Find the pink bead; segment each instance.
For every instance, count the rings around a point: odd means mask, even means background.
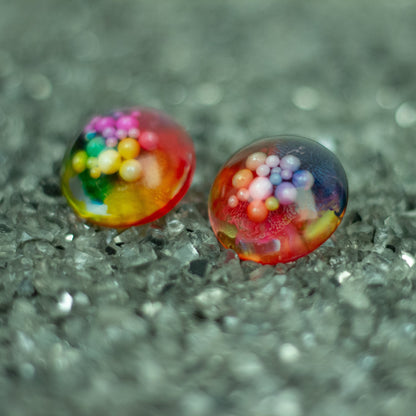
[[[270,168],[274,168],[278,166],[280,161],[279,157],[276,155],[271,155],[266,158],[266,163]]]
[[[241,201],[248,201],[250,195],[248,189],[244,188],[240,188],[237,193],[237,198]]]
[[[123,116],[118,119],[116,123],[117,129],[128,131],[131,129],[140,127],[139,126],[139,122],[135,117],[131,116]]]
[[[109,147],[113,147],[117,146],[118,142],[118,139],[114,137],[110,137],[106,139],[106,146]]]
[[[270,171],[270,167],[268,165],[264,164],[259,166],[258,166],[256,170],[257,175],[260,176],[264,177],[269,175]]]
[[[116,129],[113,127],[106,127],[102,132],[102,136],[106,138],[115,137]]]
[[[94,116],[88,124],[93,126],[95,128],[96,123],[100,120],[101,120],[101,116]]]
[[[154,133],[149,131],[144,131],[146,132],[141,133],[139,139],[139,143],[140,145],[144,150],[151,151],[157,148],[159,140],[158,136]]]
[[[239,202],[236,196],[234,195],[233,195],[229,197],[228,201],[228,205],[232,208],[233,208],[237,207]]]
[[[96,130],[101,133],[104,130],[109,127],[114,127],[115,125],[115,121],[112,117],[106,116],[107,117],[103,117],[98,120],[95,125]]]
[[[137,118],[141,116],[141,112],[137,110],[135,110],[133,111],[129,114],[133,117]]]
[[[268,197],[272,195],[273,191],[273,186],[271,182],[267,178],[263,177],[256,177],[251,183],[248,190],[249,190],[250,197],[255,200],[264,200]]]
[[[120,139],[126,138],[127,136],[127,132],[126,130],[118,129],[116,132],[116,137]]]
[[[128,131],[128,137],[133,138],[138,138],[140,134],[140,133],[139,129],[135,128],[133,128]]]
[[[83,128],[84,133],[86,133],[90,132],[95,131],[95,125],[91,123],[87,125],[86,125],[84,129]]]

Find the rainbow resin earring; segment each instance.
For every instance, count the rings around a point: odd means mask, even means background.
[[[146,108],[132,108],[92,118],[66,153],[62,164],[61,177],[62,190],[70,205],[78,216],[92,223],[103,226],[121,228],[147,223],[161,217],[171,210],[183,197],[190,186],[195,167],[195,155],[193,143],[183,128],[161,112]]]
[[[255,142],[237,152],[227,161],[218,174],[211,188],[208,205],[210,222],[216,236],[223,246],[235,250],[241,259],[254,261],[265,264],[273,264],[292,261],[310,253],[327,240],[340,224],[346,209],[348,194],[348,186],[345,171],[336,156],[323,146],[313,140],[295,136],[279,136]]]

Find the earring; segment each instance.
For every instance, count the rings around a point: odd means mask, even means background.
[[[224,247],[234,249],[241,259],[254,261],[265,264],[273,264],[292,261],[310,253],[327,240],[339,225],[345,213],[348,195],[348,185],[345,171],[336,156],[323,146],[310,139],[294,136],[279,136],[257,141],[238,151],[224,165],[215,179],[210,192],[208,207],[211,225],[217,238]]]
[[[161,217],[171,210],[183,197],[190,186],[195,167],[195,155],[193,142],[184,129],[163,113],[149,108],[132,108],[92,118],[86,125],[81,133],[67,151],[62,164],[61,175],[62,190],[70,205],[78,216],[94,224],[116,228],[121,228],[148,223]]]

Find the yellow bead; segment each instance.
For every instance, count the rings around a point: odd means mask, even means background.
[[[95,179],[97,179],[101,174],[101,172],[99,168],[97,167],[92,167],[90,170],[90,176]]]
[[[141,177],[142,173],[142,168],[141,164],[138,160],[134,159],[130,159],[123,162],[121,165],[119,173],[121,178],[127,182],[132,182],[136,181]]]
[[[75,172],[80,173],[81,173],[86,169],[87,157],[88,159],[87,154],[86,152],[82,150],[83,151],[79,151],[73,156],[72,161],[72,166]]]
[[[317,238],[321,238],[323,236],[332,234],[340,223],[342,218],[339,218],[333,211],[329,210],[324,212],[322,216],[318,219],[310,223],[305,229],[303,233],[304,238],[306,242],[311,242],[316,241]]]
[[[116,173],[119,169],[121,164],[121,156],[116,150],[112,149],[108,149],[100,153],[98,157],[98,165],[102,173],[107,174],[112,174]]]
[[[91,169],[95,167],[98,167],[98,159],[95,157],[89,157],[87,160],[86,165],[88,169]]]
[[[278,209],[279,207],[279,203],[277,199],[275,197],[271,196],[272,197],[268,197],[265,202],[266,207],[269,211],[273,211]]]
[[[121,140],[119,144],[118,145],[118,150],[121,156],[125,159],[133,159],[137,157],[139,155],[140,151],[140,147],[139,142],[135,139],[130,138],[126,138],[122,140]]]

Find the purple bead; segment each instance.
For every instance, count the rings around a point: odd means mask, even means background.
[[[281,159],[280,163],[280,167],[284,170],[290,170],[293,172],[299,169],[301,163],[300,162],[299,158],[293,155],[286,155]]]
[[[106,138],[115,137],[116,129],[113,127],[106,127],[102,132],[102,136]]]
[[[127,132],[126,130],[118,129],[116,132],[116,137],[120,139],[126,138],[127,136]]]
[[[292,181],[293,185],[297,188],[302,188],[305,190],[310,190],[312,187],[314,183],[314,178],[312,174],[307,170],[298,170],[300,171],[296,171],[293,175]]]
[[[138,119],[132,116],[122,116],[117,120],[116,125],[118,130],[123,130],[128,131],[131,129],[140,127],[139,126],[139,124]]]
[[[96,130],[101,133],[104,130],[109,127],[114,127],[115,125],[115,121],[112,117],[106,116],[107,117],[103,117],[98,120],[95,125]]]
[[[290,180],[292,177],[293,172],[291,170],[287,169],[284,169],[282,170],[280,176],[281,174],[282,179],[286,180]]]
[[[277,186],[275,193],[275,196],[278,200],[281,205],[289,205],[295,202],[297,195],[297,191],[293,184],[289,182],[284,182]]]

